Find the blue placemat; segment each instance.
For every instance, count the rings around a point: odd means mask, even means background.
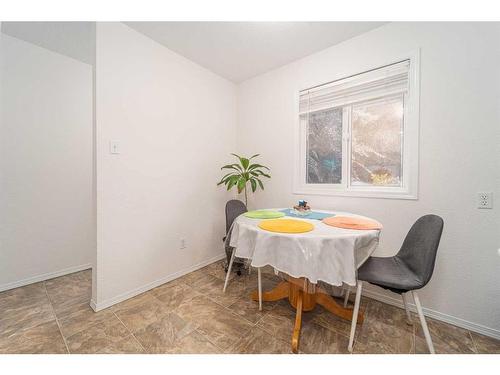
[[[298,215],[294,213],[292,209],[284,209],[280,211],[284,213],[285,213],[286,216],[309,219],[321,220],[328,217],[332,217],[336,215],[329,213],[324,213],[312,211],[307,215]]]

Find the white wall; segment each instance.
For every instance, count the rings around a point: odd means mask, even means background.
[[[6,35],[0,34],[0,186],[0,291],[89,266],[95,247],[95,229],[92,216],[92,71],[89,65]]]
[[[255,195],[254,205],[258,207],[289,206],[300,198],[308,200],[312,207],[355,212],[376,218],[384,224],[381,244],[375,255],[391,255],[397,252],[411,224],[422,214],[434,213],[444,217],[445,226],[433,279],[420,295],[430,315],[500,337],[500,258],[497,253],[500,242],[500,101],[500,23],[396,23],[387,25],[283,67],[245,82],[239,86],[238,107],[238,151],[246,154],[261,153],[263,163],[272,167],[272,179],[266,185],[266,190]],[[292,194],[294,127],[296,123],[295,100],[298,90],[356,73],[419,48],[421,53],[420,156],[419,197],[418,201],[318,196],[300,197]],[[477,210],[475,197],[477,191],[493,191],[497,201],[494,210]]]
[[[95,308],[100,309],[164,282],[200,265],[220,257],[223,252],[221,238],[224,232],[224,205],[228,195],[216,185],[221,173],[219,167],[234,149],[236,142],[236,89],[234,85],[169,50],[121,23],[97,23],[96,73],[97,159],[97,295],[93,296]],[[109,154],[109,143],[111,139],[120,141],[122,149],[119,155]],[[187,239],[187,248],[180,251],[179,246],[181,237]]]

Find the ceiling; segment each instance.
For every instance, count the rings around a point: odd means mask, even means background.
[[[219,75],[237,83],[291,62],[368,31],[384,24],[383,22],[124,22],[130,27],[140,32],[168,48],[210,70]]]
[[[92,22],[1,22],[1,32],[8,35],[73,58],[79,60],[88,64],[92,64],[94,59],[94,50],[95,40]]]
[[[185,57],[223,77],[237,83],[276,68],[383,25],[383,22],[124,22],[130,27]],[[92,22],[1,22],[1,31],[6,34],[90,64],[94,61],[95,40]]]

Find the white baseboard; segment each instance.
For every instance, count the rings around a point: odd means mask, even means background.
[[[91,263],[67,268],[57,271],[43,274],[35,276],[21,280],[0,285],[0,292],[20,287],[58,277],[88,269],[92,268]]]
[[[168,282],[178,278],[212,263],[222,259],[226,257],[226,253],[224,253],[203,261],[192,266],[157,280],[140,287],[124,293],[110,299],[97,303],[93,300],[91,300],[90,305],[95,312],[99,311],[109,307],[123,301],[145,292],[161,285]]]
[[[434,310],[424,307],[422,307],[424,315],[434,319],[448,323],[487,336],[497,339],[500,339],[500,331],[480,324],[475,323],[456,317]],[[389,296],[378,292],[370,288],[366,288],[362,293],[364,296],[404,309],[402,298]],[[416,306],[412,303],[408,303],[410,310],[416,313]]]

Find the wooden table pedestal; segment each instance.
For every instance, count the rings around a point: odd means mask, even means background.
[[[313,310],[317,304],[321,305],[327,310],[340,317],[347,320],[352,320],[353,313],[353,309],[345,308],[339,304],[323,290],[316,286],[314,293],[310,293],[307,286],[308,282],[302,278],[295,278],[289,277],[287,281],[283,281],[277,285],[274,289],[262,293],[262,301],[276,301],[287,298],[292,306],[296,309],[296,313],[295,324],[292,336],[292,352],[298,353],[302,320],[302,313]],[[254,291],[250,296],[254,301],[258,301],[258,291]],[[363,313],[359,311],[357,323],[360,324],[363,322]]]

